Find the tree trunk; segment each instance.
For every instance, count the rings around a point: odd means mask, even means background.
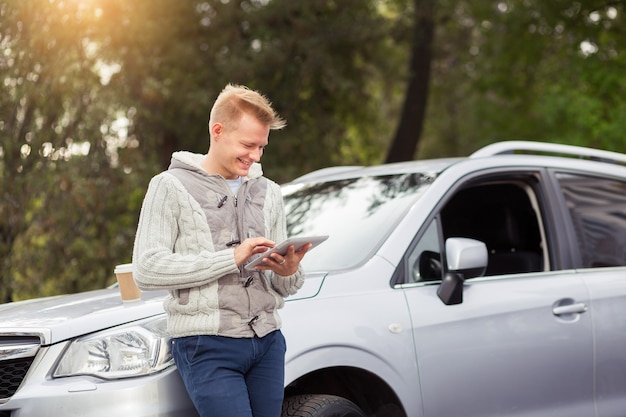
[[[415,25],[413,35],[408,86],[401,116],[395,136],[387,155],[386,162],[395,162],[412,160],[416,152],[423,127],[426,110],[432,58],[432,46],[434,35],[434,0],[414,0],[414,15]]]
[[[159,154],[160,156],[160,165],[162,170],[167,170],[171,162],[172,153],[176,151],[182,150],[177,148],[180,141],[178,137],[174,132],[168,131],[163,136],[163,142],[162,142]]]

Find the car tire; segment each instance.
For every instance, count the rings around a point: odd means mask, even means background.
[[[336,396],[319,394],[315,395],[310,394],[308,395],[300,395],[286,398],[283,403],[281,417],[365,417],[363,411],[354,403],[344,398]]]

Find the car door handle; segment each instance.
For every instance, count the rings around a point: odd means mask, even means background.
[[[575,304],[563,305],[553,307],[553,314],[558,316],[563,315],[574,314],[578,314],[583,313],[587,311],[587,307],[585,303],[573,303]]]

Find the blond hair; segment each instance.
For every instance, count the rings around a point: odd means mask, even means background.
[[[244,113],[249,114],[273,130],[281,129],[286,126],[286,122],[280,117],[272,107],[271,102],[264,96],[258,92],[241,85],[228,84],[221,92],[218,96],[210,112],[209,125],[209,134],[211,134],[211,126],[216,123],[220,123],[228,130],[236,129],[241,118]]]

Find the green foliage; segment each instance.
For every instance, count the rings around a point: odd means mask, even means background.
[[[585,0],[573,2],[532,0],[523,2],[507,1],[452,2],[441,6],[437,48],[439,55],[434,64],[428,129],[421,143],[420,156],[463,155],[493,141],[514,139],[535,140],[583,145],[624,152],[624,96],[626,92],[626,44],[623,1],[603,3]]]
[[[120,199],[135,188],[146,186],[116,167],[118,145],[125,146],[110,126],[118,113],[117,97],[105,88],[96,70],[100,60],[93,50],[97,45],[93,27],[97,25],[97,15],[86,8],[88,3],[30,0],[0,3],[0,44],[3,53],[0,62],[0,77],[4,86],[0,101],[0,295],[2,300],[27,298],[37,295],[49,295],[103,286],[111,278],[112,263],[128,259],[129,235],[133,235],[131,216],[136,219],[137,205],[120,204]],[[110,201],[117,203],[108,210],[106,204]]]
[[[52,169],[56,174],[48,189],[31,202],[27,210],[27,228],[17,239],[12,256],[12,266],[17,273],[12,284],[13,295],[16,299],[27,298],[34,294],[49,295],[61,292],[75,292],[104,287],[115,282],[112,272],[115,264],[129,262],[132,243],[141,199],[137,197],[140,185],[130,181],[127,175],[119,171],[110,171],[104,175],[96,174],[81,161],[74,159],[63,164],[63,171]],[[55,273],[52,280],[50,273]]]

